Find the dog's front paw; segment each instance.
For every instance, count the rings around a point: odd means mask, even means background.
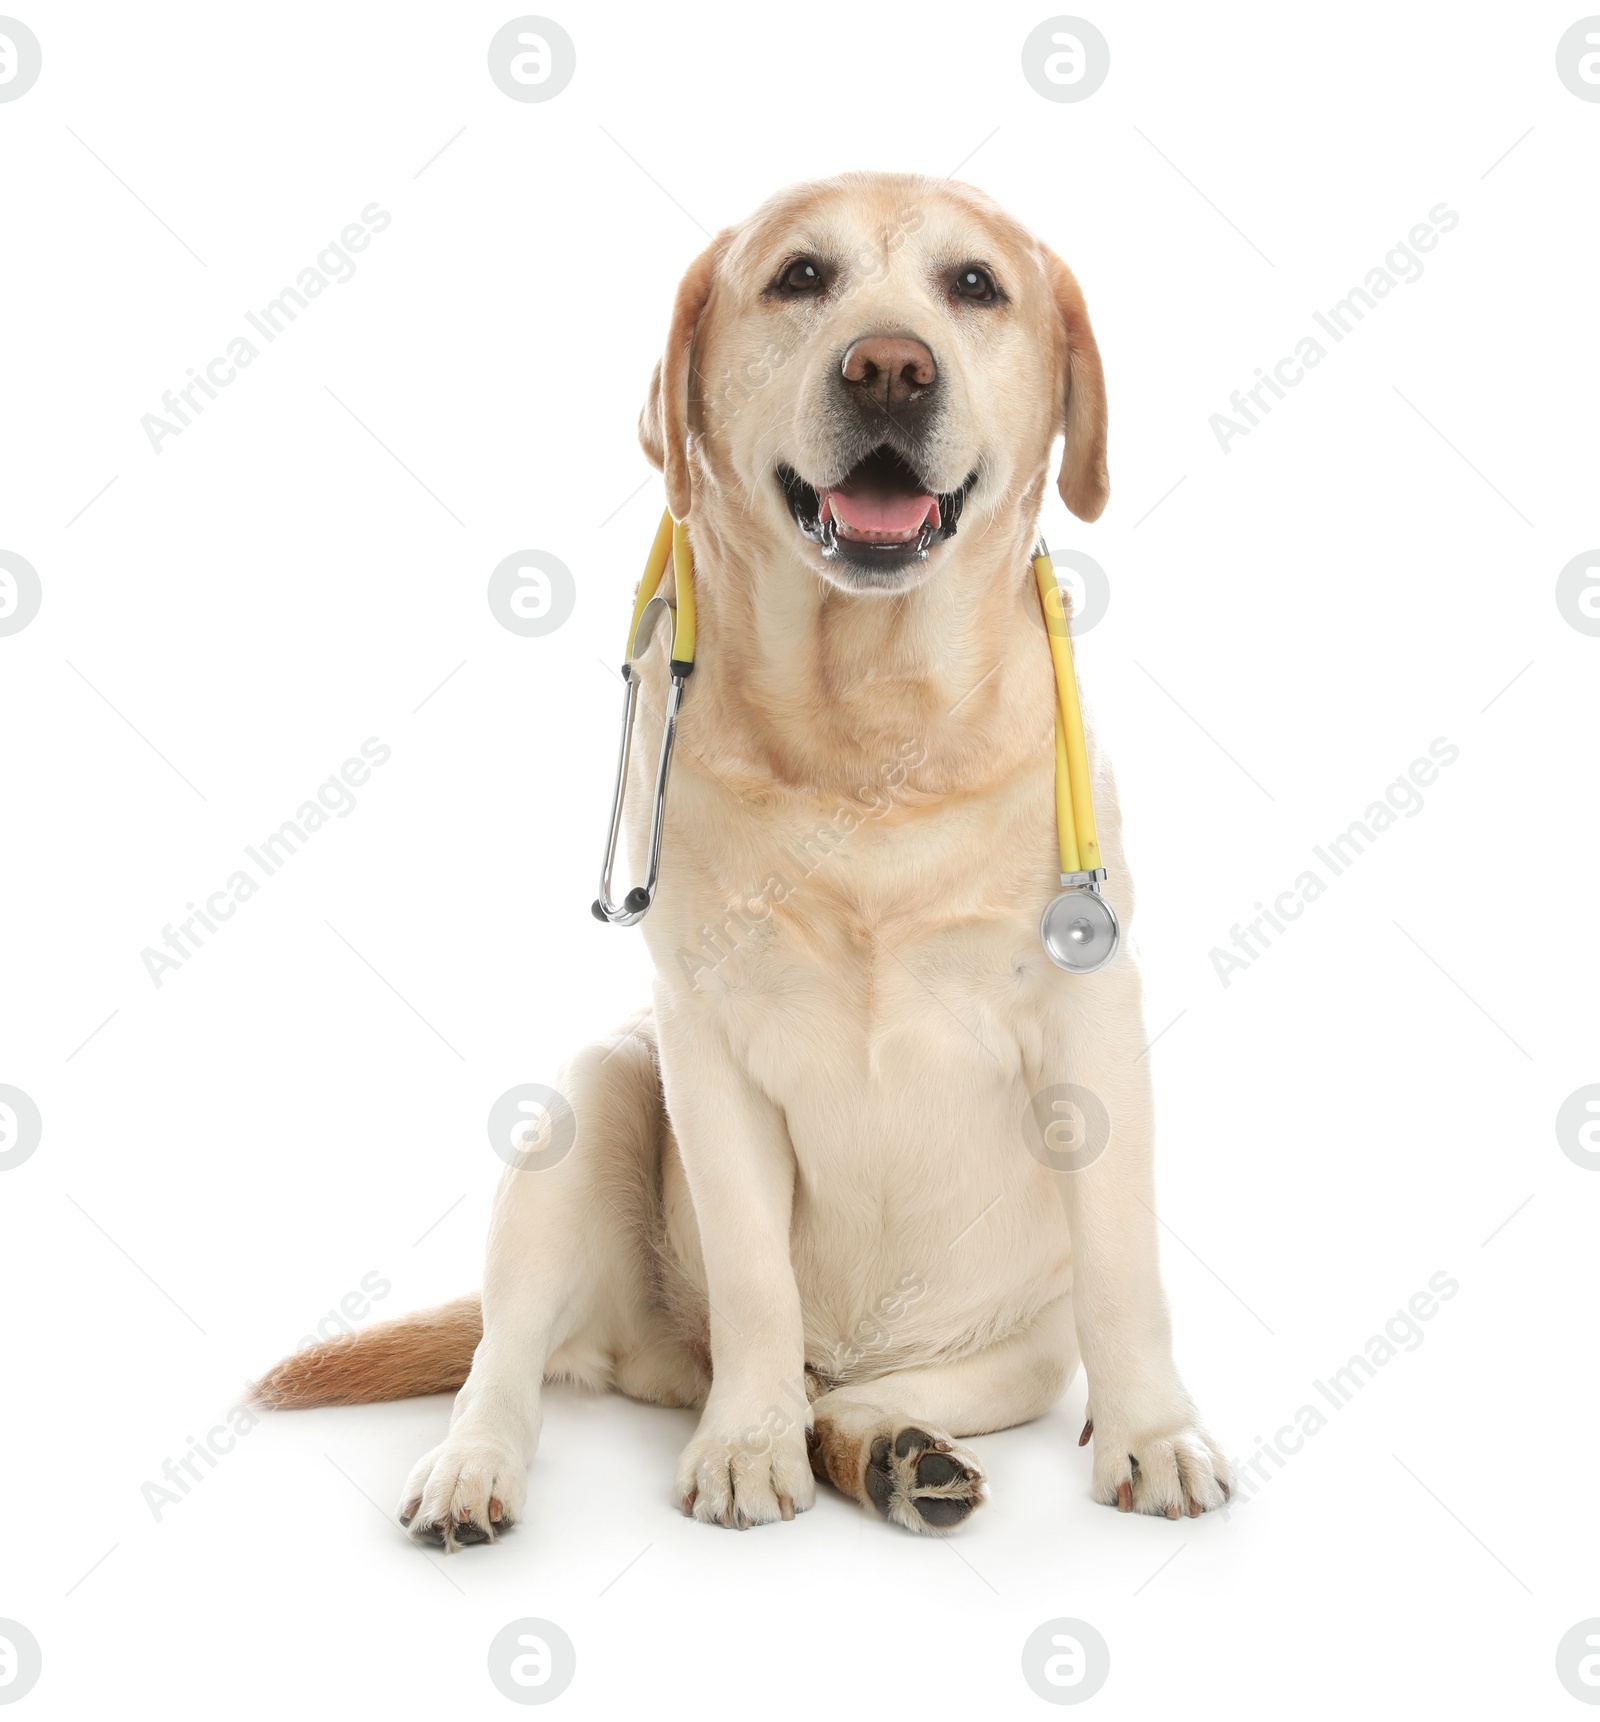
[[[1222,1506],[1231,1497],[1232,1477],[1228,1462],[1185,1398],[1166,1405],[1148,1407],[1142,1412],[1097,1419],[1091,1410],[1079,1445],[1094,1441],[1092,1494],[1097,1501],[1125,1512],[1141,1512],[1175,1519]]]
[[[468,1544],[490,1542],[520,1521],[526,1496],[526,1466],[518,1453],[504,1443],[478,1438],[453,1436],[418,1460],[408,1480],[397,1516],[415,1540],[453,1552]]]
[[[736,1432],[724,1432],[711,1422],[709,1411],[695,1437],[682,1452],[676,1474],[675,1497],[682,1513],[698,1520],[737,1529],[789,1519],[814,1505],[815,1488],[802,1427],[782,1418],[774,1429],[773,1418]]]

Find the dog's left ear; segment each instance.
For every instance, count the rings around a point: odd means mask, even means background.
[[[1042,249],[1064,335],[1062,388],[1064,397],[1065,445],[1058,481],[1059,495],[1073,514],[1085,521],[1094,521],[1103,511],[1110,495],[1107,462],[1107,403],[1101,359],[1081,289],[1068,266],[1046,248]]]
[[[655,366],[639,423],[639,441],[650,463],[664,474],[668,506],[675,520],[687,519],[691,503],[689,440],[692,433],[690,395],[692,353],[697,326],[708,301],[727,235],[723,233],[691,263],[677,290],[665,353]]]

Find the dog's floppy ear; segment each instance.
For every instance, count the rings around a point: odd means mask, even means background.
[[[696,329],[710,295],[725,236],[720,236],[691,263],[677,290],[665,353],[655,366],[639,422],[639,441],[650,463],[664,474],[669,509],[676,520],[687,519],[691,501],[689,462],[691,360]]]
[[[1064,335],[1064,381],[1065,448],[1058,478],[1058,490],[1069,511],[1084,521],[1094,521],[1103,511],[1110,495],[1107,462],[1107,403],[1101,360],[1081,289],[1068,266],[1046,248],[1044,257]]]

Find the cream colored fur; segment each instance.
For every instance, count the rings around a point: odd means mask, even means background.
[[[813,1504],[815,1472],[909,1529],[943,1530],[915,1509],[916,1467],[937,1478],[922,1494],[984,1498],[982,1466],[953,1440],[1038,1416],[1066,1389],[1081,1356],[1089,1375],[1095,1499],[1172,1517],[1221,1504],[1228,1471],[1176,1372],[1158,1270],[1150,1083],[1129,881],[1113,780],[1089,738],[1109,894],[1126,930],[1123,953],[1099,975],[1064,975],[1041,952],[1037,922],[1056,882],[1052,671],[1029,559],[1055,439],[1064,437],[1060,495],[1086,520],[1106,503],[1104,381],[1083,299],[1068,269],[976,190],[944,181],[859,174],[782,193],[689,266],[640,433],[692,535],[699,620],[698,664],[684,702],[657,902],[641,925],[656,971],[653,1008],[575,1061],[561,1081],[580,1123],[576,1146],[554,1169],[505,1174],[492,1225],[483,1295],[484,1330],[445,1440],[414,1468],[401,1507],[414,1532],[448,1544],[489,1536],[521,1516],[545,1378],[562,1375],[702,1412],[678,1466],[674,1498],[698,1519],[741,1525],[781,1520]],[[774,467],[826,473],[837,435],[827,396],[843,348],[872,332],[912,333],[936,353],[948,400],[924,472],[937,490],[980,474],[955,534],[895,593],[847,590],[789,516]],[[1026,1145],[1031,1097],[1062,1081],[1094,1090],[1112,1117],[1110,1146],[1086,1171],[1051,1172]],[[650,655],[627,810],[631,859],[639,876],[666,673],[664,629]],[[837,286],[818,302],[777,304],[763,291],[787,257],[800,251],[840,259]],[[944,276],[968,258],[985,261],[1009,295],[1000,309],[952,302]]]

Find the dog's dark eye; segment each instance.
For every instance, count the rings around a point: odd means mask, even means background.
[[[956,270],[953,280],[953,291],[957,297],[976,303],[991,303],[999,297],[999,292],[992,278],[986,270],[976,265],[968,264]]]
[[[822,266],[814,258],[800,257],[786,264],[773,284],[772,291],[788,296],[796,296],[820,292],[826,284]]]

